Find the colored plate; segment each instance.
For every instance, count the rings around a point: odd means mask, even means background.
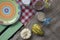
[[[19,18],[20,17],[19,12],[21,10],[18,9],[19,5],[14,1],[16,0],[0,0],[0,24],[5,25],[9,25],[15,23]]]

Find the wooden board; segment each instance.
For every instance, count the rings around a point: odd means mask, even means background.
[[[52,19],[52,21],[50,25],[46,27],[47,26],[43,26],[43,31],[44,29],[45,33],[43,37],[35,35],[33,32],[32,35],[31,39],[28,40],[60,40],[60,0],[53,0],[52,6],[52,10],[46,12],[45,10],[44,14],[45,13],[47,17],[51,17]],[[31,29],[31,28],[34,23],[38,23],[41,24],[39,23],[41,22],[37,21],[36,17],[37,16],[33,17],[29,23],[24,27],[26,27],[30,29]],[[23,28],[18,32],[17,33],[11,40],[23,40],[20,36],[20,34],[19,36],[20,32]]]

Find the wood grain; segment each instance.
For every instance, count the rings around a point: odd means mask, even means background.
[[[60,0],[53,0],[51,8],[51,10],[45,11],[44,11],[46,15],[46,17],[51,17],[52,19],[52,20],[49,26],[43,26],[43,31],[44,29],[45,33],[43,37],[39,36],[36,35],[32,33],[33,34],[31,38],[31,39],[28,40],[60,40]],[[35,22],[36,23],[40,24],[39,20],[38,22],[35,15],[32,19],[25,27],[28,27],[30,30],[32,26]],[[21,29],[21,30],[16,33],[16,35],[10,40],[23,40],[20,36],[19,34],[20,32],[24,27]]]

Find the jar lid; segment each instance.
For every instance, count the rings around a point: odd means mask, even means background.
[[[37,10],[42,10],[44,7],[44,1],[37,1],[33,6],[34,9]]]
[[[37,19],[40,21],[44,21],[45,17],[45,14],[42,12],[37,12]]]

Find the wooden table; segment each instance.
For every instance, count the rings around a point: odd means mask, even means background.
[[[28,40],[60,40],[60,0],[53,0],[52,7],[49,11],[44,11],[47,17],[51,17],[52,19],[52,20],[49,26],[44,26],[43,29],[45,32],[44,36],[43,37],[39,36],[38,36],[32,33],[32,37]],[[35,15],[32,19],[25,27],[28,27],[30,30],[31,28],[34,23],[39,23],[40,24],[39,20],[38,22]],[[19,34],[20,32],[24,27],[22,27],[21,30],[19,30],[13,38],[10,39],[12,40],[23,40],[20,36]]]

